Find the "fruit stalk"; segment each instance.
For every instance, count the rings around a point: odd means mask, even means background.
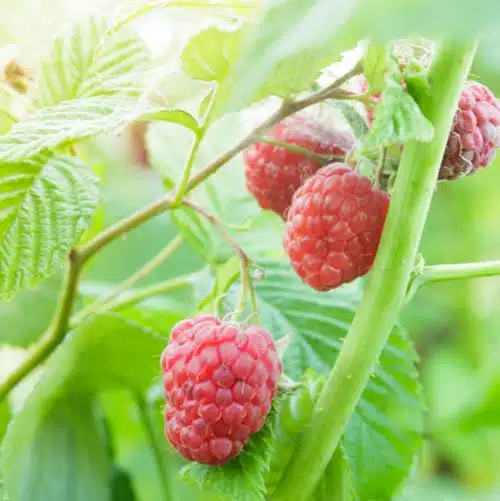
[[[310,423],[297,448],[297,452],[290,463],[273,497],[273,501],[305,501],[309,499],[337,447],[349,419],[364,389],[372,371],[396,321],[405,295],[434,190],[452,121],[461,91],[471,65],[477,44],[442,43],[438,50],[428,73],[430,93],[420,97],[419,103],[423,112],[433,125],[435,131],[433,140],[427,143],[410,141],[405,146],[382,239],[372,272],[369,278],[364,296],[335,365],[316,404]]]

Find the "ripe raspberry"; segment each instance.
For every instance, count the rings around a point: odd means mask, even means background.
[[[263,209],[270,209],[285,218],[294,193],[302,184],[305,180],[321,168],[321,164],[303,155],[291,152],[283,148],[265,143],[256,143],[248,148],[245,153],[245,172],[248,191],[252,194]],[[268,134],[271,139],[305,148],[317,154],[343,156],[353,147],[354,141],[352,136],[348,133],[336,130],[329,130],[321,123],[303,115],[294,115],[276,125]]]
[[[165,418],[165,432],[172,445],[187,459],[212,465],[221,465],[240,453],[250,436],[261,429],[270,410],[272,401],[277,393],[277,385],[281,372],[281,365],[272,336],[260,326],[241,328],[208,315],[200,315],[193,319],[184,320],[175,325],[171,332],[170,340],[162,355],[161,360],[166,401]]]
[[[285,231],[284,246],[296,271],[305,282],[315,289],[323,291],[337,287],[367,273],[372,266],[378,247],[389,204],[390,198],[388,194],[372,187],[369,179],[354,172],[345,164],[335,163],[323,168],[307,180],[295,194],[288,215]]]
[[[490,164],[495,154],[496,148],[500,147],[500,101],[496,99],[488,88],[476,82],[468,82],[462,92],[450,134],[438,178],[452,180],[462,176],[474,174],[481,167],[485,167]]]

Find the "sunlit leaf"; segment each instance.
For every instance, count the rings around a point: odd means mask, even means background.
[[[239,55],[241,42],[244,33],[243,29],[232,31],[223,31],[215,27],[211,27],[192,37],[184,50],[181,57],[184,71],[190,76],[196,79],[210,81],[222,81],[227,77],[233,64]]]
[[[140,88],[140,80],[144,78],[144,72],[150,60],[150,54],[144,43],[137,34],[125,29],[104,40],[108,27],[108,22],[104,17],[90,16],[72,25],[59,36],[54,39],[48,52],[42,60],[36,93],[34,98],[38,107],[53,106],[64,101],[98,95],[136,90]]]
[[[144,102],[138,102],[135,98],[112,95],[108,95],[63,102],[52,107],[44,108],[28,117],[25,121],[19,122],[5,135],[0,137],[0,162],[14,162],[31,157],[45,149],[54,148],[61,144],[88,137],[96,134],[113,132],[134,121],[143,115],[155,111],[154,107]]]
[[[243,57],[239,60],[235,75],[235,84],[232,97],[233,107],[239,107],[253,100],[258,100],[270,95],[288,97],[292,94],[308,89],[309,85],[317,78],[324,67],[340,58],[340,52],[332,40],[337,30],[346,19],[354,4],[352,0],[333,2],[329,0],[320,0],[315,2],[270,0],[265,3],[265,8],[261,21],[250,34]]]
[[[0,298],[10,298],[18,291],[27,286],[33,286],[49,276],[62,262],[71,248],[78,240],[87,226],[98,204],[99,198],[96,178],[87,165],[72,157],[67,156],[49,157],[39,156],[30,161],[16,164],[0,164]]]

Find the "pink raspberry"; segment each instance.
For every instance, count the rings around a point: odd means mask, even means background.
[[[260,326],[253,326],[245,328],[222,322],[214,316],[201,315],[194,318],[179,322],[172,330],[170,340],[162,355],[161,361],[166,401],[165,418],[165,432],[172,445],[187,459],[211,465],[222,465],[239,453],[252,434],[258,432],[263,426],[277,392],[278,380],[281,374],[281,365],[272,336]]]
[[[474,174],[479,168],[488,166],[495,156],[496,148],[500,147],[500,103],[488,88],[476,82],[468,82],[462,92],[450,134],[439,174],[439,179],[453,180],[462,176]]]
[[[301,154],[293,153],[281,147],[261,142],[250,146],[245,152],[245,172],[248,191],[252,194],[263,209],[270,209],[285,218],[294,193],[302,184],[305,180],[321,168],[321,164]],[[268,137],[273,140],[299,146],[318,154],[336,156],[344,156],[353,146],[354,140],[350,133],[328,129],[321,123],[303,115],[294,115],[277,124],[269,133]]]
[[[284,247],[295,270],[305,283],[320,291],[330,290],[367,273],[372,265],[377,251],[389,205],[390,198],[387,193],[372,187],[369,179],[354,172],[346,164],[336,163],[323,168],[307,180],[295,194],[288,215],[285,230]]]

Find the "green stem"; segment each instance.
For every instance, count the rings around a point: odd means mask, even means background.
[[[487,277],[500,275],[500,260],[489,261],[474,263],[433,265],[424,267],[423,272],[419,279],[420,286],[430,283],[442,281]]]
[[[152,297],[174,291],[180,288],[191,285],[193,282],[193,275],[186,275],[179,277],[154,284],[154,285],[137,289],[131,294],[121,298],[111,301],[102,307],[99,312],[101,314],[107,313],[111,311],[118,311],[134,305]],[[70,325],[73,326],[77,319],[71,321]]]
[[[174,499],[171,490],[169,480],[168,469],[162,449],[159,444],[158,437],[156,436],[155,427],[151,417],[150,410],[146,401],[141,395],[136,395],[136,403],[140,416],[143,427],[156,463],[157,469],[161,484],[162,489],[163,501],[170,501]]]
[[[184,241],[182,236],[177,236],[161,251],[152,259],[136,272],[114,289],[108,294],[104,296],[80,311],[71,319],[70,326],[73,327],[80,323],[91,315],[97,315],[107,310],[106,305],[129,289],[137,282],[143,279],[151,273],[175,252]]]
[[[127,233],[156,216],[161,214],[168,210],[171,206],[171,195],[169,194],[144,207],[133,214],[111,226],[102,232],[86,244],[78,248],[78,252],[83,262],[85,262],[89,259],[96,253],[109,244],[118,238],[123,236]]]
[[[309,499],[331,458],[365,387],[370,375],[398,317],[400,307],[405,295],[434,190],[438,173],[460,93],[471,65],[476,46],[472,44],[466,47],[452,43],[442,45],[437,52],[429,73],[429,86],[433,95],[422,96],[419,102],[421,109],[434,126],[435,135],[432,141],[427,143],[409,141],[405,146],[379,250],[362,300],[334,367],[315,406],[311,420],[273,497],[274,501],[305,501]]]
[[[284,149],[292,153],[302,155],[308,158],[317,162],[322,165],[326,165],[336,160],[339,161],[343,161],[345,158],[345,156],[340,155],[328,155],[318,154],[306,148],[304,148],[298,145],[284,142],[265,137],[263,137],[258,141],[264,143]]]
[[[221,221],[215,216],[209,213],[191,201],[184,200],[183,204],[188,207],[192,208],[209,221],[217,228],[223,237],[232,247],[240,262],[240,270],[241,290],[239,299],[235,314],[243,312],[245,308],[246,298],[252,287],[252,283],[249,269],[250,261],[247,255],[226,229]]]
[[[0,383],[0,401],[25,377],[35,368],[47,358],[63,339],[68,327],[69,318],[72,310],[77,291],[78,281],[81,270],[81,266],[82,262],[77,253],[73,251],[69,257],[69,262],[64,285],[62,289],[58,305],[51,326],[31,348],[20,366],[15,369],[4,382]]]
[[[261,324],[260,323],[260,315],[258,303],[256,295],[256,291],[254,286],[252,277],[250,275],[249,277],[249,284],[250,298],[254,315],[254,323],[257,325]]]
[[[185,167],[183,171],[182,178],[176,190],[176,193],[172,201],[172,208],[179,207],[187,191],[188,184],[191,174],[194,163],[203,139],[205,134],[204,128],[196,133],[196,135],[193,141],[187,161]]]
[[[378,164],[375,172],[375,176],[374,185],[376,188],[380,188],[382,184],[382,181],[385,164],[387,155],[387,147],[382,147],[381,151]]]

